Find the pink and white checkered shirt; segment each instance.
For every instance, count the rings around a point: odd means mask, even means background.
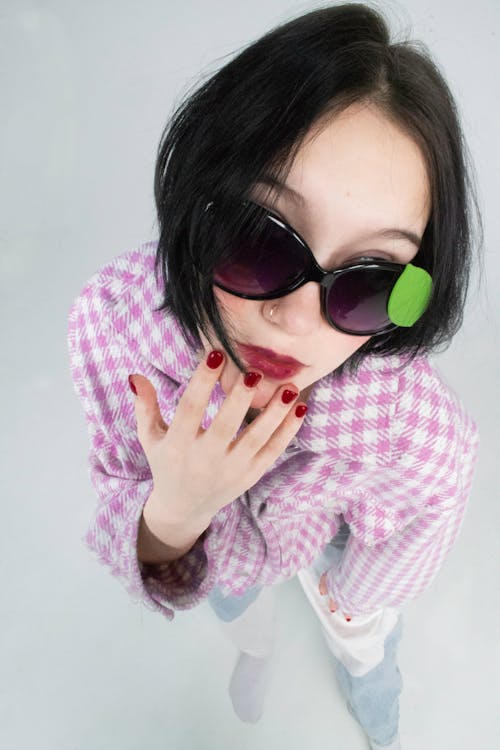
[[[188,347],[174,316],[152,310],[161,303],[161,283],[153,271],[157,242],[146,243],[113,259],[90,278],[70,308],[68,334],[70,365],[75,391],[83,406],[90,440],[89,475],[99,500],[84,542],[124,585],[131,597],[172,620],[175,611],[196,607],[217,584],[225,595],[242,593],[251,586],[281,583],[311,564],[345,520],[351,532],[340,562],[328,571],[327,586],[338,607],[352,616],[368,614],[383,607],[398,607],[422,593],[434,580],[461,529],[477,461],[479,442],[477,424],[425,356],[407,364],[402,356],[366,356],[356,376],[328,374],[317,382],[308,400],[308,412],[295,438],[259,482],[216,514],[208,528],[184,557],[164,565],[142,565],[137,558],[137,538],[142,509],[153,488],[152,474],[137,435],[133,394],[128,387],[128,374],[141,373],[154,385],[163,419],[170,425],[180,398],[203,354]],[[226,398],[217,382],[201,425],[207,429]]]

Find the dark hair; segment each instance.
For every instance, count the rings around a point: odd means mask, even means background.
[[[212,326],[225,350],[241,371],[245,369],[231,345],[213,291],[212,272],[226,250],[229,240],[251,216],[252,204],[243,205],[255,183],[270,174],[284,182],[299,147],[312,126],[335,115],[357,101],[372,104],[416,142],[426,162],[431,191],[431,213],[414,263],[431,272],[434,290],[426,313],[410,328],[399,328],[368,340],[334,372],[340,375],[346,366],[354,374],[361,360],[370,353],[381,355],[408,354],[410,358],[448,344],[461,326],[471,270],[473,230],[471,208],[476,207],[480,245],[483,238],[481,219],[468,167],[472,164],[460,126],[456,105],[442,74],[424,44],[413,40],[390,43],[388,24],[380,12],[360,3],[335,5],[315,10],[272,29],[223,66],[178,106],[163,133],[158,150],[154,184],[159,233],[155,272],[162,272],[164,299],[157,311],[168,310],[175,314],[187,342],[200,349],[198,327],[212,344],[208,325]],[[205,210],[210,201],[220,207],[224,221],[210,222]]]

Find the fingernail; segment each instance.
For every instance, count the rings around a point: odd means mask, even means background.
[[[213,350],[215,351],[210,352],[206,360],[207,366],[212,369],[217,369],[221,364],[224,358],[223,353],[217,350]]]
[[[336,608],[335,608],[330,605],[330,610],[332,613],[336,611]]]
[[[285,389],[282,394],[282,401],[285,405],[286,404],[290,403],[298,394],[298,393],[288,389]]]
[[[304,416],[306,414],[308,407],[305,405],[300,404],[296,407],[295,411],[295,415],[300,418]]]
[[[351,620],[351,618],[346,616],[345,620],[346,619],[349,623]]]
[[[244,383],[246,386],[251,388],[256,386],[263,376],[259,373],[255,372],[248,372],[244,377]]]
[[[132,391],[136,396],[137,394],[137,390],[133,382],[132,377],[130,374],[128,377],[129,386]]]

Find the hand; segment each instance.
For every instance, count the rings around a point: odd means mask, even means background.
[[[326,571],[320,576],[319,587],[319,591],[322,596],[327,595],[328,593],[326,582],[326,576],[328,571]],[[329,596],[329,608],[331,612],[335,612],[337,608],[332,598]],[[346,621],[350,621],[351,617],[344,614]]]
[[[178,404],[171,424],[167,425],[161,416],[154,388],[147,378],[138,374],[130,376],[137,390],[135,405],[138,436],[147,458],[153,476],[155,504],[175,526],[203,530],[208,527],[214,515],[253,486],[274,463],[295,436],[304,419],[295,415],[296,399],[300,389],[291,384],[280,385],[268,404],[252,422],[237,436],[255,394],[255,388],[244,384],[244,374],[240,374],[208,429],[203,429],[200,424],[213,389],[223,370],[225,359],[213,370],[204,358],[194,372]],[[295,392],[295,396],[288,404],[280,398],[286,390]]]

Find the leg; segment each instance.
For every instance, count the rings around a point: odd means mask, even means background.
[[[253,656],[262,658],[270,654],[274,647],[275,627],[275,597],[272,587],[261,587],[257,586],[250,589],[241,596],[222,596],[218,587],[209,594],[209,603],[219,619],[222,629],[232,642],[242,651]]]
[[[262,715],[267,688],[271,675],[275,630],[275,605],[274,592],[271,587],[254,587],[240,596],[223,597],[218,589],[214,589],[209,596],[209,602],[219,618],[221,626],[226,635],[239,648],[239,654],[229,685],[229,693],[235,712],[242,721],[256,723]]]
[[[341,612],[331,613],[325,599],[319,593],[318,586],[321,573],[340,559],[349,534],[347,525],[344,525],[309,568],[298,572],[298,578],[312,606],[320,620],[324,637],[331,654],[336,675],[346,699],[348,710],[359,723],[369,738],[373,749],[385,746],[394,750],[399,750],[399,698],[403,683],[396,661],[397,646],[402,634],[402,617],[400,612],[393,608],[386,608],[365,616],[353,616],[351,622],[347,622]]]
[[[341,661],[332,653],[334,669],[347,701],[348,710],[364,730],[371,742],[372,749],[393,745],[395,750],[399,747],[398,727],[399,723],[399,699],[403,686],[402,677],[397,665],[397,647],[404,629],[401,615],[397,624],[384,642],[384,656],[381,662],[362,676],[353,676]]]

